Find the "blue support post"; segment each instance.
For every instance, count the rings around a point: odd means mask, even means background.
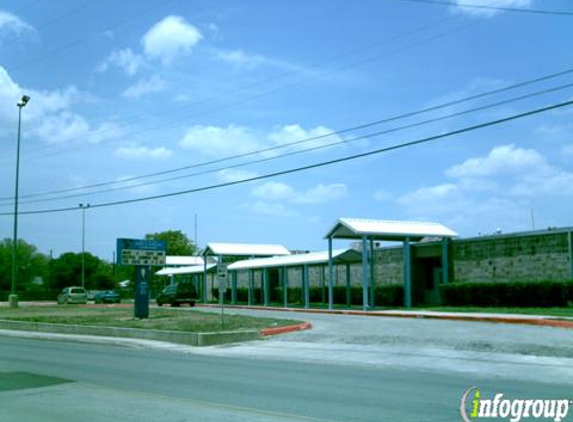
[[[448,253],[450,251],[448,250],[449,240],[446,236],[442,240],[442,282],[445,284],[449,283],[449,257]]]
[[[264,306],[268,306],[269,304],[269,283],[268,268],[263,268],[263,280],[264,300]]]
[[[283,291],[284,303],[284,307],[287,308],[288,306],[288,271],[286,267],[283,267],[281,271],[282,275],[282,283]]]
[[[208,255],[204,255],[204,262],[203,281],[203,302],[206,303],[208,302],[208,293],[207,295],[208,290],[207,271],[207,265]]]
[[[334,271],[333,267],[332,246],[332,237],[328,237],[328,273],[329,271],[328,278],[328,309],[331,310],[333,309],[333,289]]]
[[[569,276],[572,281],[573,279],[573,234],[572,232],[568,232],[568,249],[569,269]]]
[[[345,265],[346,269],[346,304],[347,306],[351,306],[351,278],[350,280],[351,275],[350,268],[350,264],[348,263]]]
[[[249,269],[248,278],[248,305],[252,307],[253,302],[253,298],[254,278],[254,273],[253,269]]]
[[[238,277],[237,271],[232,271],[231,274],[231,302],[234,306],[235,305],[237,300],[237,275]]]
[[[303,287],[304,305],[307,310],[310,306],[310,302],[309,285],[309,266],[304,264],[303,269]]]
[[[369,239],[369,251],[370,281],[369,285],[370,289],[370,304],[373,308],[375,304],[375,278],[374,247],[374,243],[373,239]]]
[[[410,244],[410,239],[406,238],[403,245],[404,272],[404,305],[407,309],[411,308],[412,304],[411,278],[411,267]]]
[[[362,261],[363,295],[363,310],[367,311],[369,306],[368,295],[369,278],[368,263],[368,250],[367,237],[363,235],[362,240]]]

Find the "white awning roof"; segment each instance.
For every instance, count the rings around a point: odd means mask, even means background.
[[[191,266],[163,268],[154,274],[162,276],[181,275],[194,274],[203,273],[204,269],[204,265],[195,265]],[[216,264],[207,264],[207,272],[217,266]]]
[[[290,255],[290,251],[283,246],[276,244],[250,244],[228,243],[208,243],[203,255],[243,256],[247,257],[252,256],[256,257],[265,256],[286,255]]]
[[[166,261],[165,266],[184,266],[203,265],[204,262],[202,256],[166,256]]]
[[[404,241],[407,237],[414,241],[418,241],[426,237],[457,237],[459,234],[439,223],[431,222],[397,221],[347,218],[340,218],[328,232],[325,237],[352,239],[359,239],[365,235],[374,240]]]
[[[314,252],[302,254],[296,254],[285,256],[277,256],[269,258],[263,258],[238,261],[228,266],[228,270],[241,270],[272,267],[295,266],[319,264],[324,264],[328,263],[328,250],[321,252]],[[332,252],[334,262],[360,262],[361,258],[361,253],[353,249],[339,249]]]

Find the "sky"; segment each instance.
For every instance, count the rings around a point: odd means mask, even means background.
[[[22,111],[19,195],[19,236],[47,255],[81,251],[82,211],[78,204],[91,204],[85,211],[86,250],[111,261],[117,238],[142,238],[148,233],[180,229],[203,248],[208,242],[279,243],[296,250],[325,250],[324,235],[339,217],[440,222],[465,237],[573,225],[573,106],[566,106],[481,128],[486,123],[573,100],[572,74],[573,4],[568,0],[453,0],[444,2],[396,0],[242,0],[160,0],[5,0],[0,3],[0,238],[12,238],[19,101],[23,94],[32,98]],[[427,142],[294,172],[288,171],[437,136],[448,135]]]

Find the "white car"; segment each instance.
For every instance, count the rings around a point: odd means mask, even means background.
[[[86,304],[88,299],[88,295],[86,290],[81,287],[73,286],[64,288],[60,294],[58,295],[57,300],[58,304]]]

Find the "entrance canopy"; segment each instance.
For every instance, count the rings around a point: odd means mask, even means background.
[[[174,267],[168,268],[164,268],[156,272],[155,274],[165,276],[182,275],[199,274],[203,273],[205,269],[204,265],[194,265],[190,266]],[[207,271],[214,269],[216,266],[216,264],[212,263],[207,265]]]
[[[374,300],[373,241],[398,241],[403,242],[404,282],[404,304],[406,308],[410,308],[412,304],[411,283],[411,265],[410,242],[416,242],[426,238],[442,238],[442,270],[444,283],[448,281],[448,238],[457,237],[457,233],[441,224],[433,222],[396,221],[386,220],[360,219],[352,218],[340,218],[327,233],[324,239],[328,239],[329,261],[329,308],[332,309],[333,303],[333,278],[332,243],[333,239],[359,239],[362,243],[362,269],[363,291],[363,307],[365,311],[374,304]],[[368,293],[370,289],[370,299]]]
[[[331,238],[354,239],[361,239],[365,236],[372,240],[391,241],[403,241],[408,238],[411,241],[419,241],[426,237],[458,237],[457,233],[439,223],[431,222],[396,221],[347,218],[340,218],[325,236],[325,239]]]
[[[278,256],[267,258],[263,258],[238,261],[228,266],[228,270],[242,270],[262,268],[289,267],[307,265],[326,265],[328,262],[328,250],[321,252],[315,252],[300,254],[296,254],[284,256]],[[358,251],[351,249],[342,249],[332,251],[333,262],[337,264],[342,263],[356,263],[361,261],[361,255]]]
[[[274,244],[252,244],[230,243],[208,243],[203,253],[204,256],[214,255],[219,256],[233,256],[260,257],[282,255],[290,255],[290,251],[282,245]]]

